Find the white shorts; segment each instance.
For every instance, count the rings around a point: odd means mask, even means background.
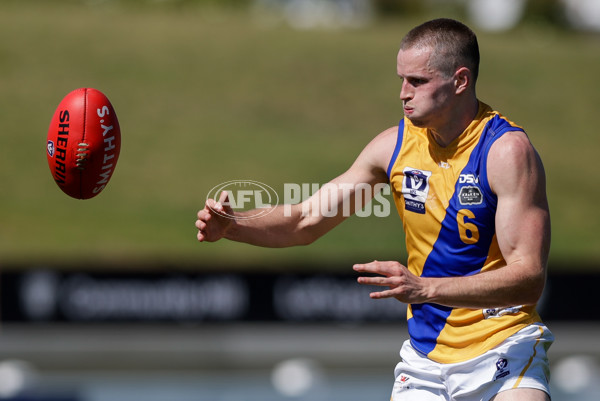
[[[391,400],[396,401],[416,400],[423,401],[488,401],[499,392],[514,388],[529,388],[538,389],[550,394],[549,385],[549,366],[546,352],[555,338],[547,327],[541,324],[534,324],[523,329],[508,338],[498,346],[483,354],[465,362],[446,364],[434,362],[414,349],[408,339],[404,344],[400,352],[402,360],[395,368],[395,380]]]

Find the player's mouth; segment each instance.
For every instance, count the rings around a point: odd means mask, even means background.
[[[410,115],[414,112],[414,108],[406,105],[404,105],[403,110],[405,115]]]

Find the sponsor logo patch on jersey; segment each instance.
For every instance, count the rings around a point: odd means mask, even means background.
[[[502,308],[493,308],[483,309],[483,311],[484,319],[495,318],[497,318],[503,316],[507,314],[516,314],[520,312],[523,306],[524,305],[519,305],[521,306],[517,306]]]
[[[464,173],[459,175],[459,185],[460,187],[458,195],[458,199],[460,204],[464,206],[483,205],[483,194],[479,186],[479,176],[471,173]]]
[[[460,188],[459,195],[459,203],[462,205],[481,205],[483,202],[483,196],[481,190],[476,186],[464,186]]]
[[[402,186],[402,192],[405,202],[405,209],[420,214],[425,214],[425,203],[427,199],[429,191],[429,178],[432,174],[432,172],[417,169],[409,167],[405,167],[403,171],[404,176]]]

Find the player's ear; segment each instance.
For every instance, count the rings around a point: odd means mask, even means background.
[[[472,83],[472,74],[470,70],[466,67],[461,67],[455,72],[454,79],[455,89],[457,94],[463,93]]]

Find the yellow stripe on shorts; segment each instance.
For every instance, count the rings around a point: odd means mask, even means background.
[[[528,362],[520,374],[518,379],[513,387],[513,389],[518,387],[527,370],[528,370],[534,359],[537,353],[537,346],[539,343],[544,333],[544,331],[542,327],[538,327],[540,331],[540,338],[537,339],[534,345],[533,349],[533,353]]]

